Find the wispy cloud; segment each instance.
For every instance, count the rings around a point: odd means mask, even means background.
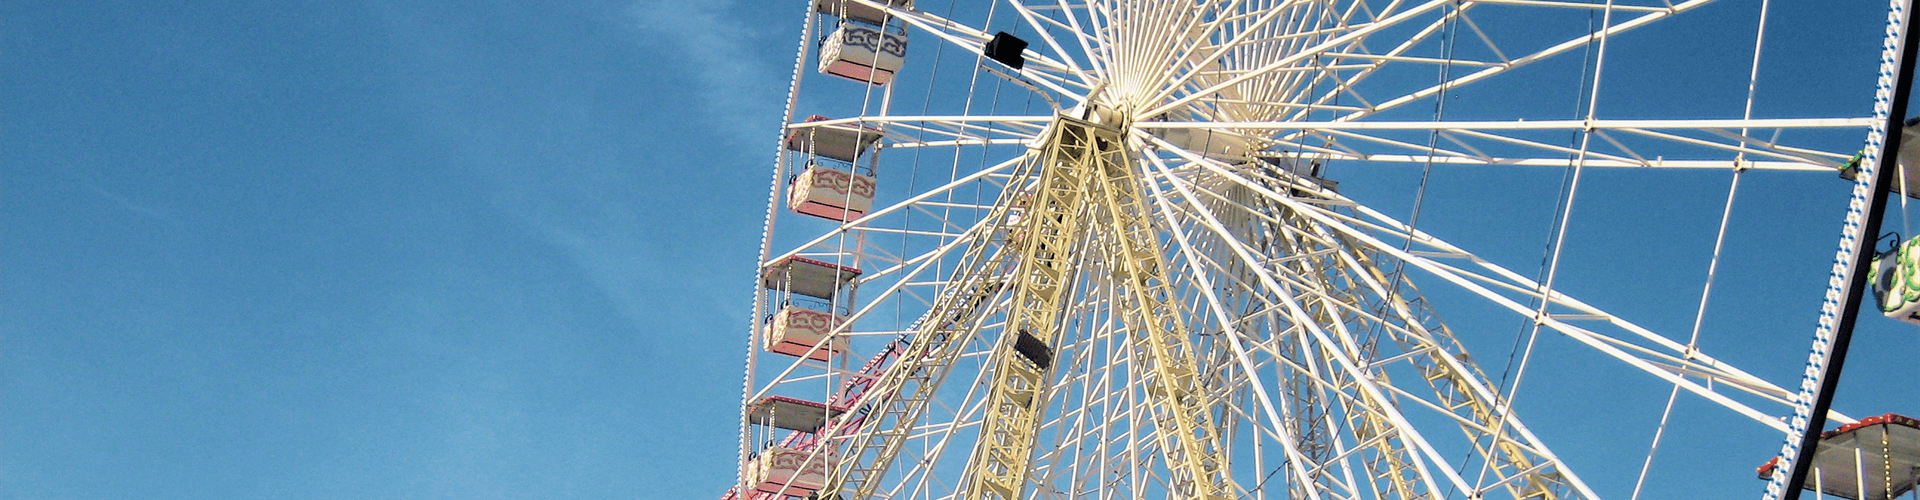
[[[765,136],[763,128],[772,118],[767,114],[783,104],[786,82],[790,81],[790,70],[769,54],[791,52],[769,49],[766,45],[785,46],[791,41],[775,43],[788,37],[771,35],[790,33],[773,26],[755,24],[736,14],[745,10],[732,0],[693,2],[681,0],[639,0],[631,10],[639,29],[658,43],[674,48],[701,89],[702,103],[714,125],[738,136],[729,139],[759,140]]]
[[[410,4],[382,11],[405,50],[397,56],[407,99],[420,128],[446,148],[439,153],[460,171],[474,175],[492,190],[490,202],[532,237],[557,248],[637,331],[652,332],[684,327],[691,318],[706,320],[724,307],[703,308],[705,296],[725,293],[679,281],[671,271],[711,264],[708,256],[677,251],[686,247],[665,241],[688,216],[660,217],[678,208],[676,188],[648,188],[673,179],[648,162],[697,155],[724,157],[752,146],[771,145],[787,73],[773,70],[770,55],[756,40],[771,31],[731,17],[729,10],[745,10],[744,4],[651,0],[623,1],[607,10],[592,8],[504,27],[492,22],[519,14]],[[570,34],[583,23],[617,26],[613,34],[644,48],[632,63],[648,72],[662,72],[683,82],[672,87],[628,87],[643,94],[605,101],[591,84],[616,85],[649,80],[625,73],[630,67],[602,65],[613,57],[630,57],[634,51],[608,46],[609,38]],[[639,131],[620,129],[634,124],[611,110],[643,110]],[[646,144],[638,154],[627,148],[636,137]],[[495,43],[510,35],[517,43]]]

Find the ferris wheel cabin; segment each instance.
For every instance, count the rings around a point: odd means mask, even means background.
[[[1920,421],[1893,413],[1864,419],[1821,434],[1805,488],[1832,497],[1860,500],[1889,500],[1913,490],[1920,477]],[[1760,479],[1770,479],[1777,465],[1777,457],[1758,468]]]
[[[837,169],[816,163],[809,165],[795,177],[787,200],[789,208],[798,213],[843,222],[855,220],[865,215],[872,208],[876,185],[874,177],[849,170]]]
[[[804,357],[817,361],[828,361],[830,357],[845,351],[849,344],[847,336],[832,335],[834,330],[846,322],[846,317],[816,310],[795,304],[788,304],[780,309],[767,324],[764,346],[767,351],[798,357]]]
[[[906,54],[907,36],[903,29],[891,30],[881,25],[871,25],[859,21],[844,22],[821,43],[819,57],[819,72],[877,86],[890,83],[895,73],[903,67]]]
[[[824,40],[820,40],[820,73],[826,73],[868,85],[886,85],[893,82],[893,76],[906,62],[906,29],[897,23],[889,23],[890,16],[884,10],[845,0],[814,0],[814,12],[826,13],[840,18],[839,25]],[[878,0],[892,8],[913,8],[913,0]]]
[[[833,301],[841,289],[851,285],[861,270],[800,257],[788,257],[768,266],[763,278],[763,286],[786,294],[786,301],[765,323],[763,348],[770,352],[822,361],[845,351],[849,344],[848,337],[832,334],[848,319],[833,312]],[[814,300],[796,300],[796,295]],[[820,302],[813,306],[807,302]]]
[[[1875,256],[1868,271],[1868,277],[1877,298],[1876,304],[1882,313],[1888,317],[1909,323],[1920,324],[1920,237],[1896,244],[1892,250]]]
[[[795,177],[789,191],[788,204],[794,212],[843,222],[858,219],[871,209],[876,188],[875,176],[861,173],[860,161],[871,157],[883,132],[879,129],[851,124],[793,128],[785,140],[786,148],[807,157],[804,170]],[[815,115],[806,122],[817,122],[829,119]]]

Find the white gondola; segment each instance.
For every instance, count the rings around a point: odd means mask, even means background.
[[[906,54],[907,38],[905,32],[888,32],[885,28],[854,22],[844,22],[821,44],[819,72],[875,85],[885,85],[891,81],[895,73],[902,68]]]
[[[1897,245],[1894,249],[1876,256],[1869,270],[1869,280],[1873,286],[1879,309],[1888,317],[1920,325],[1920,237]]]
[[[843,222],[859,218],[872,208],[876,184],[874,177],[814,164],[798,175],[791,189],[788,202],[790,209],[800,213]]]
[[[753,460],[751,472],[755,490],[770,494],[803,498],[825,487],[825,478],[826,467],[831,455],[826,453],[808,459],[811,452],[775,446],[761,451]]]
[[[886,12],[859,2],[844,0],[815,0],[813,4],[816,12],[847,19],[856,20],[876,25],[884,25],[888,17]],[[877,3],[903,9],[911,9],[913,0],[876,0]]]
[[[803,356],[816,361],[828,361],[829,357],[844,352],[848,347],[848,338],[843,335],[829,335],[846,321],[845,317],[788,303],[767,322],[764,334],[764,347],[767,351],[798,357]]]
[[[800,257],[788,257],[766,265],[761,284],[769,289],[785,292],[786,297],[780,309],[766,319],[763,333],[764,343],[763,348],[770,352],[824,361],[848,348],[848,337],[830,335],[833,330],[846,322],[846,317],[825,310],[834,310],[836,298],[842,290],[850,287],[862,271],[858,269]],[[813,306],[802,305],[816,301]]]
[[[874,176],[860,173],[862,160],[866,160],[867,172],[871,172],[873,153],[882,134],[880,129],[852,124],[792,128],[784,141],[786,149],[806,155],[805,169],[793,179],[789,194],[789,208],[800,213],[844,222],[860,218],[872,207],[876,184]],[[829,119],[818,115],[808,118],[807,124]]]

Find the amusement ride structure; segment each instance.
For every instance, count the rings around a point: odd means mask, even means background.
[[[1858,101],[1785,116],[1755,99],[1770,36],[1767,0],[996,0],[809,0],[804,22],[773,176],[747,353],[737,481],[721,494],[727,500],[1135,499],[1639,498],[1670,420],[1701,412],[1781,450],[1780,456],[1720,457],[1760,468],[1769,498],[1812,491],[1849,498],[1894,498],[1913,490],[1920,423],[1894,414],[1860,419],[1826,408],[1852,323],[1843,320],[1871,266],[1881,309],[1904,319],[1920,309],[1920,277],[1904,301],[1908,252],[1894,251],[1872,266],[1879,201],[1905,185],[1876,167],[1898,142],[1884,138],[1904,113],[1904,0],[1890,5],[1877,106]],[[1800,357],[1752,373],[1709,352],[1715,330],[1703,326],[1744,176],[1781,175],[1842,191],[1850,180],[1856,192],[1805,378],[1797,386],[1768,379],[1800,367]],[[1712,206],[1697,247],[1713,249],[1688,276],[1678,318],[1644,323],[1578,295],[1566,242],[1577,204],[1612,176],[1709,175],[1724,189],[1685,193]],[[1432,172],[1450,169],[1531,169],[1549,174],[1543,238],[1476,250],[1422,224]],[[1730,106],[1661,110],[1604,93],[1618,68],[1702,50],[1740,70]],[[1550,385],[1587,379],[1659,389],[1629,436],[1643,452],[1624,465],[1568,455],[1555,442],[1619,431],[1537,408],[1571,396]],[[1661,27],[1705,19],[1717,32]],[[1544,352],[1548,336],[1583,358]],[[1691,76],[1661,75],[1684,89]]]

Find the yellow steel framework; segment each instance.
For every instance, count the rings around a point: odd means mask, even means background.
[[[838,422],[860,419],[857,429],[831,428],[824,434],[847,450],[837,464],[832,464],[823,488],[808,497],[813,500],[844,498],[865,499],[873,497],[885,474],[930,403],[932,396],[964,350],[963,345],[980,326],[985,311],[1007,287],[1006,268],[1018,265],[1019,254],[1008,250],[1011,245],[1008,232],[990,231],[972,241],[960,261],[949,291],[938,298],[912,329],[913,337],[896,361],[886,369],[868,390],[850,405],[858,410],[842,415]],[[1010,225],[1017,195],[1007,191],[984,222],[992,228]],[[1014,173],[1016,177],[1030,174],[1038,164],[1029,162]]]
[[[1167,484],[1174,498],[1209,500],[1231,498],[1228,475],[1217,429],[1209,412],[1214,405],[1199,378],[1191,342],[1177,306],[1156,231],[1144,206],[1141,179],[1130,165],[1121,129],[1063,115],[1057,118],[1040,152],[1041,177],[1023,224],[1022,238],[1011,247],[1021,258],[1013,283],[1012,308],[1002,339],[993,354],[995,370],[982,429],[969,464],[967,498],[986,500],[1018,500],[1028,480],[1036,435],[1043,417],[1066,288],[1071,277],[1073,244],[1089,230],[1096,230],[1108,262],[1107,270],[1125,289],[1118,304],[1134,355],[1145,366],[1144,385],[1152,401],[1156,437],[1169,473]]]
[[[1109,257],[1115,260],[1112,270],[1125,286],[1126,322],[1136,355],[1150,366],[1145,382],[1153,403],[1156,435],[1171,473],[1169,487],[1177,498],[1208,500],[1233,498],[1220,436],[1210,412],[1216,403],[1209,399],[1198,374],[1196,355],[1172,286],[1156,229],[1151,223],[1142,197],[1143,183],[1122,155],[1102,156],[1113,161],[1102,162],[1104,204],[1110,245]]]
[[[993,354],[994,370],[982,430],[970,460],[969,498],[996,500],[1017,499],[1027,479],[1035,437],[1045,406],[1046,388],[1051,382],[1054,349],[1060,329],[1060,319],[1074,255],[1072,246],[1084,228],[1082,221],[1088,211],[1084,199],[1092,172],[1100,161],[1099,143],[1111,144],[1113,132],[1061,121],[1055,128],[1039,159],[1041,174],[1018,231],[1021,236],[1010,244],[1020,260],[1012,282],[1011,308],[1002,338]]]
[[[1235,497],[1220,434],[1210,411],[1218,406],[1200,378],[1195,350],[1177,302],[1159,237],[1145,204],[1144,182],[1130,162],[1123,126],[1060,115],[1015,177],[1039,175],[1032,189],[1003,192],[987,223],[995,229],[970,244],[951,286],[914,328],[914,340],[855,405],[864,420],[857,427],[830,432],[845,450],[820,493],[841,492],[853,500],[870,499],[939,385],[985,318],[982,312],[1003,292],[1008,293],[1006,319],[990,359],[991,375],[981,430],[963,477],[963,497],[984,500],[1021,500],[1030,479],[1037,436],[1044,420],[1064,315],[1084,252],[1095,254],[1121,290],[1113,303],[1150,399],[1157,444],[1166,465],[1169,498],[1221,500]],[[1349,249],[1342,236],[1317,228],[1310,237],[1238,220],[1235,228],[1273,246],[1265,251],[1318,258],[1287,259],[1288,275],[1314,277],[1301,284],[1319,290],[1296,297],[1313,322],[1336,328],[1358,328],[1365,322],[1351,305],[1373,303],[1394,326],[1346,345],[1318,346],[1358,360],[1375,360],[1382,340],[1391,340],[1411,357],[1446,409],[1453,411],[1500,483],[1520,499],[1553,499],[1567,484],[1500,416],[1506,404],[1474,381],[1487,380],[1468,358],[1440,355],[1460,350],[1450,331],[1433,320],[1418,292],[1402,282],[1399,294],[1369,253],[1324,252],[1326,245]],[[1375,450],[1364,459],[1379,497],[1432,498],[1431,484],[1421,484],[1418,460],[1388,411],[1396,405],[1359,390],[1360,380],[1337,371],[1325,374],[1340,406],[1359,446]],[[1297,445],[1315,463],[1333,459],[1335,430],[1323,409],[1293,417],[1303,434]],[[1264,203],[1263,212],[1314,229],[1284,207]],[[1307,387],[1294,387],[1297,410],[1318,408]],[[1363,376],[1384,384],[1385,368],[1372,368]],[[1336,269],[1366,269],[1353,275]]]
[[[932,396],[960,354],[966,335],[977,329],[981,310],[987,307],[1004,285],[994,273],[1005,266],[1011,254],[993,250],[984,238],[970,247],[962,262],[966,275],[958,276],[956,288],[940,298],[914,329],[915,335],[898,359],[853,406],[865,415],[859,432],[843,437],[848,452],[842,461],[831,469],[824,487],[809,499],[837,499],[836,493],[851,488],[854,499],[871,498],[884,474],[905,443],[913,425],[925,411]],[[991,216],[997,220],[1006,216],[1004,205]],[[856,414],[843,414],[842,421],[853,418]]]

